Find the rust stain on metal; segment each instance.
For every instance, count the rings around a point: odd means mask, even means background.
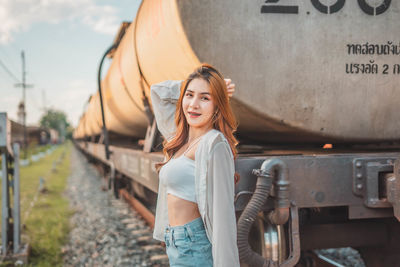
[[[140,214],[153,230],[154,227],[155,219],[155,216],[138,200],[131,195],[124,189],[120,189],[120,194],[127,202],[129,204]]]

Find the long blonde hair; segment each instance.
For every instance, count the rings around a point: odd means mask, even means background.
[[[180,96],[177,104],[175,116],[176,132],[175,136],[169,141],[165,140],[163,144],[164,146],[163,152],[166,157],[166,161],[156,165],[158,170],[171,159],[171,158],[181,147],[187,143],[189,134],[189,125],[184,114],[182,103],[185,93],[190,82],[195,79],[203,79],[209,84],[211,95],[215,105],[216,110],[212,119],[212,127],[217,130],[223,133],[229,144],[235,159],[236,158],[237,152],[236,147],[238,143],[237,139],[233,135],[237,128],[237,123],[229,103],[229,98],[227,92],[227,87],[224,78],[221,73],[212,66],[206,63],[203,63],[190,74],[186,80],[182,83],[180,91]]]

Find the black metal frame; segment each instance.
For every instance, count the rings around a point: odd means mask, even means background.
[[[376,201],[379,201],[380,205],[370,206],[365,207],[371,208],[386,208],[392,206],[385,197],[379,198],[378,192],[385,190],[378,188],[383,185],[377,182],[381,173],[393,173],[393,162],[400,157],[400,153],[388,152],[381,152],[379,153],[374,153],[307,155],[284,155],[239,157],[235,163],[237,172],[239,172],[241,178],[236,187],[236,194],[239,195],[237,209],[241,210],[247,202],[244,200],[240,200],[240,198],[246,199],[250,192],[254,191],[256,181],[256,177],[252,174],[252,170],[260,167],[263,161],[270,158],[277,158],[285,162],[288,167],[290,184],[291,184],[290,199],[297,207],[302,208],[346,206],[353,207],[365,206],[365,202],[365,198],[363,194],[357,194],[353,191],[354,180],[358,177],[354,170],[355,162],[359,162],[361,157],[365,162],[371,162],[378,164],[377,162],[387,162],[369,174],[368,179],[372,181],[369,186],[373,186],[377,187],[369,190],[367,196],[374,196]],[[369,214],[365,214],[365,218],[369,218]]]

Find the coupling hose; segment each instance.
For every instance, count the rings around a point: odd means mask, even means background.
[[[266,259],[251,249],[248,240],[250,229],[258,214],[270,195],[272,184],[276,173],[278,173],[278,177],[282,179],[282,168],[286,165],[279,159],[269,159],[264,161],[260,169],[253,170],[253,174],[258,176],[255,190],[253,195],[240,217],[238,221],[238,227],[237,238],[240,260],[252,266],[261,266],[268,267],[277,266],[278,263],[275,262],[270,259]],[[284,183],[286,186],[287,179],[286,172],[283,171]]]

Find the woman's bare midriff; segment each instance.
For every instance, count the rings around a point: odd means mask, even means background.
[[[197,204],[193,202],[182,199],[171,194],[168,194],[167,197],[168,212],[169,222],[170,226],[178,226],[183,225],[201,216],[200,215]]]
[[[192,221],[197,218],[201,216],[198,207],[197,203],[192,202],[175,196],[171,194],[167,195],[168,214],[169,222],[170,226],[180,226]],[[175,155],[174,157],[177,158],[184,154],[185,156],[193,161],[195,160],[195,152],[197,148],[198,144],[197,142],[189,151],[183,153],[187,148],[186,146],[182,147]]]

